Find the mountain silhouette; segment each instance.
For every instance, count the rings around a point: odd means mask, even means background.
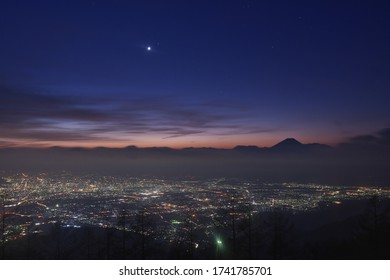
[[[307,146],[305,145],[293,138],[288,138],[284,140],[275,145],[270,148],[269,147],[269,151],[279,153],[289,154],[290,153],[298,153],[307,150]]]
[[[288,149],[301,147],[305,144],[303,144],[295,139],[293,138],[286,138],[286,139],[271,147],[274,149]]]
[[[314,153],[332,149],[330,146],[322,144],[317,143],[303,144],[297,140],[293,138],[288,138],[284,140],[275,145],[268,149],[274,152],[287,153],[285,154],[292,153]]]

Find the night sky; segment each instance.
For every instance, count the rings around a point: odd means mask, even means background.
[[[176,1],[23,1],[1,1],[0,8],[0,147],[22,146],[37,147],[45,146],[120,147],[131,145],[143,147],[155,146],[182,147],[233,147],[237,145],[270,146],[288,137],[293,137],[305,143],[316,142],[334,145],[354,136],[368,134],[390,127],[390,3],[385,1]]]

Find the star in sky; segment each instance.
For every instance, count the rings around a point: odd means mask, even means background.
[[[336,144],[356,135],[362,135],[389,127],[390,113],[390,86],[388,82],[389,40],[386,24],[388,5],[352,5],[338,1],[293,5],[286,0],[283,5],[259,1],[188,1],[179,5],[174,1],[97,1],[92,10],[88,1],[64,1],[61,5],[42,0],[42,8],[28,0],[6,1],[0,10],[1,27],[0,33],[0,142],[57,145],[64,140],[68,146],[78,146],[89,140],[91,146],[118,146],[124,145],[184,147],[193,146],[232,147],[236,145],[250,145],[267,146],[285,138],[295,137],[304,142],[316,142]]]

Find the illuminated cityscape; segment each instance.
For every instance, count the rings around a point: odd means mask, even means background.
[[[82,175],[78,176],[70,173],[33,175],[22,173],[2,177],[2,193],[5,222],[4,235],[4,243],[33,234],[45,234],[54,223],[64,228],[79,228],[90,226],[105,229],[109,228],[131,232],[141,231],[136,222],[141,216],[149,221],[153,226],[143,227],[142,233],[156,240],[161,239],[168,242],[176,242],[187,237],[182,232],[202,231],[203,238],[194,242],[194,248],[208,246],[215,235],[219,226],[229,224],[232,218],[237,224],[248,219],[250,215],[254,215],[279,209],[293,213],[299,213],[339,205],[348,200],[364,200],[375,196],[381,199],[390,198],[390,189],[378,187],[346,186],[294,183],[265,183],[258,180],[248,181],[221,178],[217,179],[168,179]],[[218,245],[223,241],[218,240]]]

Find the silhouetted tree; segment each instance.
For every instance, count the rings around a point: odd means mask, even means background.
[[[26,229],[26,259],[30,260],[32,256],[31,255],[31,232],[32,228],[33,227],[29,226]]]
[[[388,238],[390,231],[390,209],[384,207],[384,205],[377,195],[373,195],[368,201],[367,205],[364,212],[360,217],[357,232],[355,232],[357,240],[356,241],[361,253],[367,257],[365,258],[386,258],[390,256],[390,242]]]
[[[106,258],[108,261],[111,257],[110,255],[111,253],[111,239],[113,232],[113,230],[110,225],[110,218],[111,214],[109,211],[106,216],[106,226],[105,224],[106,240]]]
[[[231,210],[232,226],[232,230],[233,248],[233,257],[235,258],[237,254],[236,247],[236,219],[235,198],[234,196],[231,196],[230,200],[231,206]]]
[[[0,197],[1,203],[1,258],[4,259],[5,259],[5,227],[6,229],[5,222],[5,218],[6,214],[5,209],[5,195],[3,192]]]
[[[118,220],[118,224],[122,233],[122,258],[125,259],[126,259],[127,255],[126,243],[127,235],[127,227],[126,229],[127,221],[127,217],[128,215],[126,210],[124,209],[122,209],[119,215]]]
[[[86,229],[86,233],[87,237],[86,235],[87,243],[87,259],[90,260],[91,258],[91,242],[92,234],[90,226],[87,226]]]
[[[224,245],[224,256],[220,255],[221,257],[226,258],[238,258],[240,251],[237,245],[238,239],[243,233],[241,231],[245,229],[243,225],[245,222],[246,208],[245,204],[239,198],[237,194],[229,195],[227,202],[226,208],[220,208],[216,215],[214,215],[212,221],[215,227],[215,235],[221,237],[221,238],[225,236],[227,240],[225,240]]]
[[[143,209],[139,210],[135,218],[135,222],[132,226],[132,230],[135,231],[140,239],[140,242],[135,242],[134,244],[137,248],[140,244],[141,257],[142,259],[146,259],[147,255],[146,245],[150,237],[150,230],[149,230],[152,226],[152,222],[149,217],[150,213],[145,208],[141,208]]]
[[[244,218],[239,225],[239,232],[242,232],[240,240],[245,241],[248,245],[241,248],[247,247],[245,254],[250,259],[252,258],[253,240],[253,219],[252,214],[253,208],[251,204],[250,203],[246,203],[243,208],[244,214]]]
[[[61,227],[61,223],[59,219],[57,219],[53,226],[53,236],[55,240],[55,259],[59,260],[62,258],[61,251],[61,232],[62,234]]]
[[[269,218],[265,222],[265,226],[269,248],[270,257],[274,259],[283,259],[287,258],[290,254],[291,244],[291,239],[292,235],[293,225],[289,220],[283,211],[279,209],[275,209],[275,210],[271,212]]]

